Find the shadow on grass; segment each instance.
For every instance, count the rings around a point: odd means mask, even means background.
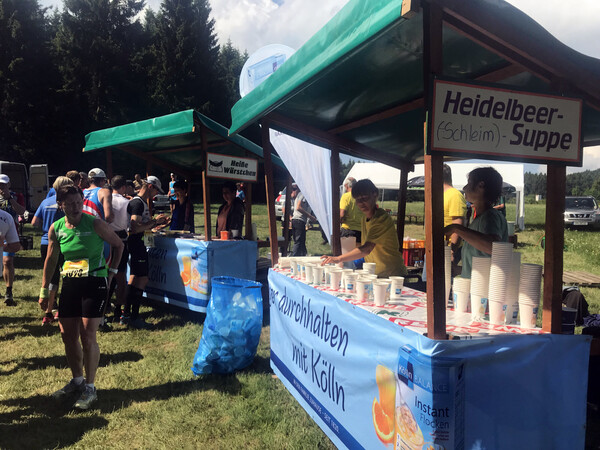
[[[11,325],[16,325],[26,323],[30,323],[32,319],[30,318],[32,317],[8,317],[0,316],[0,327],[3,327]]]
[[[77,443],[86,432],[105,427],[110,423],[104,418],[99,416],[83,417],[64,416],[64,413],[58,416],[54,415],[51,425],[48,421],[48,417],[39,417],[12,424],[0,423],[0,436],[2,436],[2,448],[7,449],[54,448],[63,448]],[[36,400],[40,402],[49,403],[47,398]],[[4,418],[0,415],[0,422],[4,422]]]
[[[16,364],[14,368],[8,371],[0,371],[0,375],[11,375],[22,369],[31,371],[53,367],[61,369],[68,368],[67,363],[66,356],[62,355],[58,355],[54,356],[37,358],[28,358],[12,362]],[[99,367],[103,367],[124,362],[137,362],[144,358],[140,353],[129,351],[111,354],[101,354],[100,358]],[[6,362],[3,364],[11,364],[11,362]]]

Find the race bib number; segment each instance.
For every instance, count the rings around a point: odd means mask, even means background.
[[[84,260],[72,261],[65,261],[61,273],[62,276],[71,278],[80,277],[87,277],[89,274],[89,259],[82,259]]]

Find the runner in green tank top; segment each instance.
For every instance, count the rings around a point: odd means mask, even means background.
[[[116,233],[110,229],[107,223],[100,219],[83,213],[83,195],[79,188],[72,186],[62,186],[57,193],[57,203],[64,211],[65,217],[52,224],[48,232],[49,246],[45,262],[39,303],[43,307],[49,296],[48,287],[58,261],[59,252],[63,254],[65,260],[61,272],[63,282],[59,306],[59,323],[68,363],[72,373],[72,381],[53,394],[54,398],[59,399],[75,394],[81,394],[74,407],[80,409],[88,409],[97,398],[96,389],[94,383],[100,355],[96,334],[107,300],[108,286],[113,278],[123,250],[123,243]],[[106,264],[103,255],[104,241],[111,245],[112,265],[108,269],[108,285]]]

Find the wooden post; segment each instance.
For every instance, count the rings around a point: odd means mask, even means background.
[[[251,239],[252,235],[252,183],[248,183],[246,187],[245,206],[245,235],[246,239]]]
[[[407,197],[407,191],[408,169],[402,168],[399,185],[399,193],[397,209],[397,233],[400,246],[400,251],[402,251],[402,247],[403,243],[405,226],[405,220]]]
[[[210,192],[210,181],[207,174],[207,167],[206,154],[208,146],[206,135],[206,130],[203,124],[200,125],[201,142],[202,154],[205,159],[204,163],[205,167],[202,173],[203,197],[205,239],[205,240],[210,241],[212,236],[211,225],[211,215]]]
[[[276,225],[274,188],[273,183],[273,175],[271,154],[272,148],[270,140],[270,130],[269,121],[262,119],[262,139],[264,163],[265,179],[269,227],[269,234],[271,254],[271,262],[272,266],[276,265],[278,261],[278,237]]]
[[[443,167],[443,158],[439,155],[425,155],[425,232],[427,267],[427,317],[428,337],[434,339],[447,339],[446,330],[446,305],[444,281],[445,276],[444,265],[443,212],[443,187],[442,183]],[[441,74],[443,70],[442,12],[439,6],[425,1],[423,5],[424,81],[424,93],[425,107],[428,109],[432,93],[431,88],[433,79],[436,74]],[[425,124],[424,145],[427,146],[426,126],[428,121],[426,116]]]
[[[202,170],[203,199],[204,217],[205,240],[210,242],[211,238],[211,216],[210,193],[210,186],[206,170]]]
[[[108,178],[109,182],[113,176],[113,172],[112,153],[112,149],[107,149],[106,154],[106,165],[107,171],[106,171]]]
[[[285,251],[286,256],[288,247],[289,249],[290,233],[290,223],[291,201],[292,177],[288,175],[288,178],[286,188],[286,194],[285,203],[283,209],[283,232]]]
[[[544,331],[559,334],[562,330],[562,288],[564,237],[564,220],[563,215],[565,207],[566,175],[566,166],[547,165],[547,174],[546,214],[545,239],[543,293],[543,307],[542,326]]]
[[[340,226],[340,214],[339,210],[340,200],[339,192],[340,178],[339,173],[340,167],[339,150],[334,147],[331,151],[330,163],[331,169],[332,197],[332,222],[331,247],[333,256],[341,255]]]

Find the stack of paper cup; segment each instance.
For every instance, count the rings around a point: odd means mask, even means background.
[[[467,278],[462,278],[458,277],[454,278],[453,287],[453,299],[454,307],[455,311],[460,312],[467,312],[469,304],[470,290],[471,280]]]
[[[504,242],[492,242],[492,254],[491,258],[489,290],[488,294],[489,304],[489,319],[492,324],[503,324],[505,320],[507,301],[507,292],[513,257],[513,247],[512,243]]]
[[[451,259],[452,255],[450,246],[444,246],[444,252],[445,284],[445,299],[446,307],[448,307],[448,302],[451,289],[451,284],[452,278],[451,273],[452,267],[452,263]]]
[[[518,301],[519,305],[520,322],[522,327],[534,328],[536,325],[537,315],[540,301],[542,270],[542,266],[535,264],[523,264],[521,268],[519,292],[519,297]]]
[[[341,269],[342,272],[341,287],[344,290],[346,290],[346,276],[354,273],[353,269]]]
[[[470,290],[471,296],[471,314],[473,320],[481,320],[485,314],[488,300],[490,273],[491,258],[487,257],[472,257],[471,284]]]
[[[513,257],[511,270],[510,272],[507,290],[507,304],[505,322],[507,324],[516,324],[518,312],[518,302],[520,278],[521,258],[521,253],[517,252],[513,252]]]
[[[374,275],[376,271],[376,263],[370,263],[364,262],[363,265],[363,270],[369,271],[367,272]]]

